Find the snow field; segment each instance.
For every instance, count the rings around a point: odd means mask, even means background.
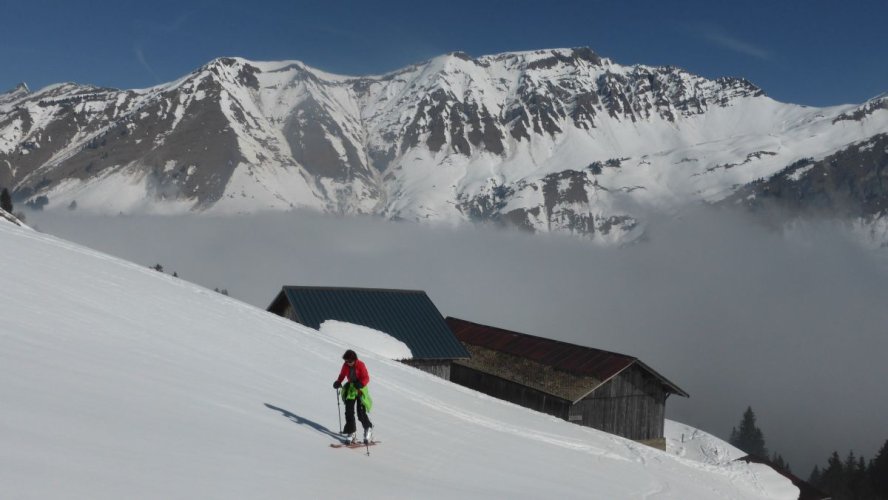
[[[339,421],[332,382],[339,370],[341,353],[352,344],[296,324],[230,298],[156,271],[1,221],[0,279],[10,285],[0,302],[0,443],[0,491],[10,498],[329,498],[361,492],[362,498],[681,498],[794,498],[791,485],[770,470],[741,463],[709,464],[682,458],[483,396],[369,351],[361,355],[370,370],[375,407],[371,415],[381,444],[370,451],[328,448]],[[327,327],[361,337],[360,328],[334,324]]]

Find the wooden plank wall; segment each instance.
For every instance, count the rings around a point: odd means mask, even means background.
[[[656,379],[636,366],[632,366],[595,391],[571,408],[569,420],[635,440],[662,439],[665,414],[665,402],[668,394]]]
[[[404,363],[426,372],[447,380],[451,380],[451,366],[452,362],[449,360],[406,360]]]
[[[454,362],[451,369],[451,381],[460,385],[476,390],[485,394],[567,420],[570,402],[491,374],[487,374]]]
[[[298,322],[295,313],[293,306],[288,301],[281,315],[282,316],[295,322]]]

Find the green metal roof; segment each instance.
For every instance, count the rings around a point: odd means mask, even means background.
[[[403,342],[411,349],[414,359],[454,359],[471,357],[468,352],[455,336],[445,322],[443,317],[424,291],[383,289],[285,286],[267,310],[280,314],[282,300],[286,299],[293,307],[297,322],[317,330],[325,320],[336,320],[364,326],[386,333]]]

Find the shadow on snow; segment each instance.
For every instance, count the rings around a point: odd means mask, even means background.
[[[298,424],[307,426],[323,434],[336,439],[336,440],[341,441],[342,439],[342,435],[329,429],[322,425],[295,414],[287,410],[265,403],[266,408],[279,412],[293,422]]]

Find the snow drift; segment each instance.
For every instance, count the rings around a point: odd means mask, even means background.
[[[320,325],[319,332],[337,340],[358,350],[359,357],[367,351],[389,359],[402,361],[412,359],[413,353],[407,345],[386,333],[363,326],[332,320],[328,320]]]

